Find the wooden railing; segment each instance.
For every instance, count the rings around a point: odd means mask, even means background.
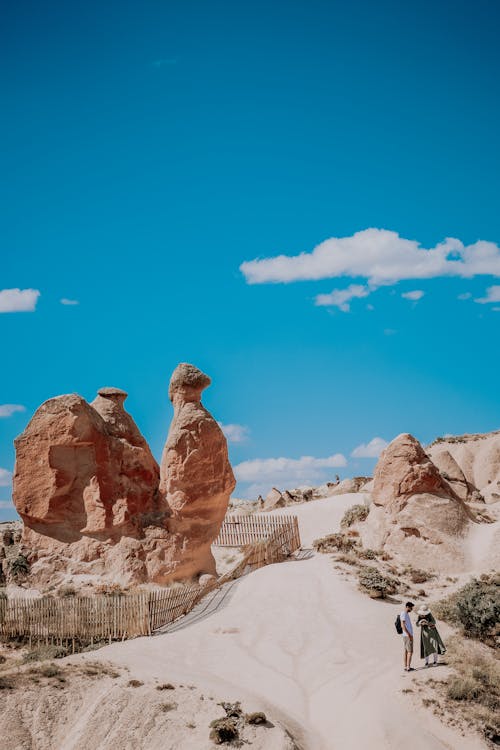
[[[263,518],[233,514],[226,517],[215,545],[243,547],[243,557],[231,571],[202,587],[198,585],[175,585],[168,588],[125,595],[99,595],[84,597],[0,598],[0,638],[8,639],[19,638],[30,642],[65,643],[74,650],[78,645],[117,640],[147,635],[187,614],[207,593],[246,573],[269,564],[283,561],[301,546],[297,517],[282,515]]]

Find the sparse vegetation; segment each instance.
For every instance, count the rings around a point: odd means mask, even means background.
[[[343,517],[341,521],[341,528],[347,528],[356,523],[360,522],[365,521],[369,513],[369,509],[366,505],[362,504],[355,504],[345,512]]]
[[[143,686],[144,684],[143,682],[137,679],[131,679],[127,684],[128,687],[137,688]]]
[[[460,702],[460,715],[465,723],[477,727],[488,741],[495,745],[500,744],[500,665],[493,653],[488,647],[476,642],[457,637],[449,641],[448,658],[456,673],[442,689],[446,691],[446,697],[450,703],[449,708],[456,714],[455,704]]]
[[[175,686],[170,683],[163,683],[158,685],[157,684],[156,688],[158,691],[169,690],[174,690],[175,688]]]
[[[169,712],[177,709],[178,705],[177,703],[173,702],[166,702],[161,704],[161,710],[164,712]]]
[[[365,549],[360,549],[358,553],[360,558],[373,560],[377,558],[377,552],[369,548]]]
[[[399,584],[399,580],[383,575],[377,568],[371,567],[362,567],[358,574],[358,579],[361,589],[367,592],[373,598],[384,598],[389,595],[393,594],[397,591]]]
[[[29,652],[22,658],[25,663],[31,662],[62,658],[68,655],[68,649],[63,646],[49,645],[42,645],[37,648]]]
[[[77,594],[76,588],[72,584],[67,584],[60,587],[57,591],[58,596],[62,598],[66,598],[75,597]]]
[[[452,624],[459,626],[465,635],[480,640],[493,646],[499,646],[500,624],[500,589],[498,577],[491,577],[486,580],[473,579],[455,593],[438,603],[434,607],[436,615]]]
[[[30,568],[29,562],[25,556],[20,553],[17,557],[10,561],[8,569],[9,575],[14,581],[22,580],[29,574]]]
[[[410,578],[412,583],[416,584],[423,583],[429,580],[434,577],[431,573],[423,570],[417,569],[411,569],[410,574]]]
[[[210,724],[210,730],[209,738],[216,744],[222,744],[231,742],[239,739],[239,733],[243,723],[244,719],[243,713],[240,702],[231,703],[227,702],[223,702],[219,704],[225,710],[225,716],[221,718],[213,720]]]
[[[257,725],[267,724],[267,718],[264,712],[253,712],[245,715],[245,719],[248,724]]]
[[[338,551],[341,552],[350,552],[356,545],[356,541],[344,534],[338,533],[334,533],[313,541],[313,546],[319,553],[330,553]]]

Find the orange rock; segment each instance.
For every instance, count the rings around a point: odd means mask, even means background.
[[[126,393],[116,388],[102,388],[91,405],[75,394],[50,399],[37,410],[24,432],[16,441],[16,462],[13,485],[13,500],[24,522],[22,545],[32,564],[30,579],[33,584],[56,583],[69,574],[119,582],[123,585],[151,581],[162,584],[203,574],[215,574],[215,563],[209,548],[220,528],[235,483],[228,457],[226,440],[217,423],[200,403],[201,391],[211,380],[191,365],[180,365],[173,374],[169,390],[175,412],[163,458],[160,489],[160,470],[146,442],[132,418],[124,409]]]
[[[201,403],[201,393],[211,382],[209,377],[192,365],[182,362],[174,372],[170,381],[169,395],[174,407],[174,414],[161,462],[160,490],[164,496],[172,514],[171,529],[181,534],[190,535],[183,565],[189,575],[215,573],[215,562],[209,546],[217,535],[227,510],[230,496],[235,486],[235,481],[228,456],[226,439],[216,421]]]

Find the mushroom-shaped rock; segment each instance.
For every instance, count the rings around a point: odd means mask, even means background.
[[[182,362],[173,373],[169,388],[169,395],[174,407],[174,415],[161,461],[160,490],[164,496],[172,513],[170,528],[181,534],[190,530],[190,553],[185,556],[182,565],[186,575],[215,574],[215,562],[210,549],[211,543],[216,538],[228,507],[229,499],[236,483],[229,460],[226,439],[219,425],[201,403],[201,393],[211,382],[209,377],[192,365]]]

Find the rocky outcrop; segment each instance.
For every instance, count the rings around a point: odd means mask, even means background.
[[[201,393],[211,382],[209,377],[192,365],[183,362],[175,369],[170,382],[169,395],[174,407],[174,414],[161,462],[160,492],[164,495],[172,516],[172,526],[178,533],[190,535],[189,551],[184,555],[183,565],[187,575],[191,570],[215,575],[215,561],[210,550],[211,543],[216,538],[228,507],[229,499],[236,483],[229,460],[226,439],[219,425],[201,403]]]
[[[201,383],[206,386],[210,380],[191,365],[181,365],[173,374],[170,391],[176,411],[165,450],[160,482],[160,469],[133,419],[124,409],[125,392],[116,388],[102,388],[91,405],[75,393],[50,399],[37,410],[24,432],[16,441],[16,464],[14,473],[13,500],[24,522],[22,547],[31,564],[30,581],[35,584],[58,583],[66,576],[113,581],[123,584],[148,582],[165,583],[215,571],[210,545],[218,533],[234,483],[225,439],[216,422],[200,403]],[[187,378],[179,377],[187,371]]]
[[[416,494],[428,493],[445,497],[453,495],[450,487],[441,475],[438,469],[426,454],[418,440],[409,434],[401,434],[390,443],[381,455],[374,474],[372,500],[375,505],[404,507],[409,497]]]
[[[103,389],[92,406],[76,394],[57,397],[44,403],[35,413],[23,434],[15,441],[16,451],[13,500],[25,526],[44,536],[66,543],[76,542],[85,535],[101,539],[140,532],[142,514],[154,513],[158,508],[159,468],[138,428],[122,406],[127,394],[116,389]]]
[[[444,476],[449,475],[450,483],[461,497],[470,502],[478,502],[495,503],[500,501],[500,431],[481,434],[467,434],[438,439],[427,448],[428,454]]]
[[[373,483],[372,503],[366,523],[360,525],[360,532],[364,545],[374,549],[383,548],[416,567],[442,569],[459,569],[464,557],[463,540],[471,516],[464,503],[427,455],[418,441],[410,434],[402,434],[391,442],[381,455],[375,471]]]

